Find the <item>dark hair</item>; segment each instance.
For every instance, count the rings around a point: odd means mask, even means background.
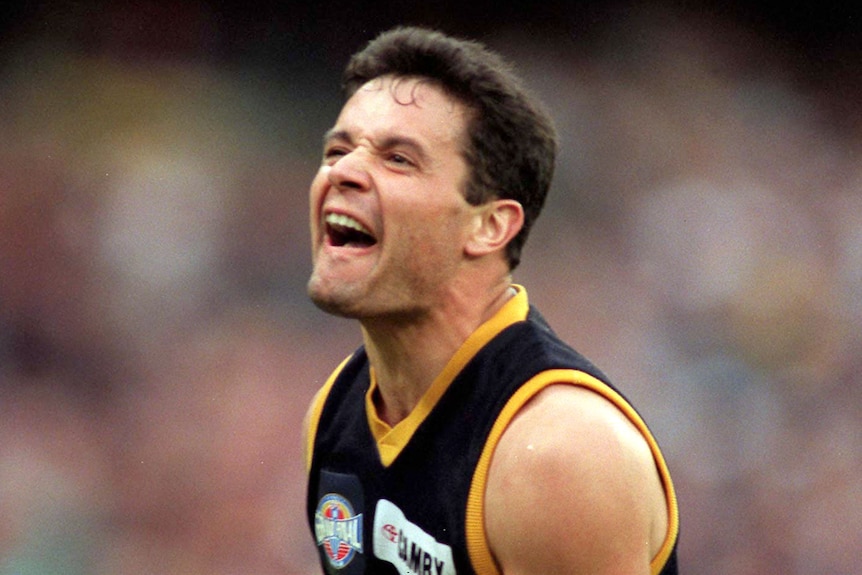
[[[479,205],[497,198],[514,199],[523,205],[525,216],[523,228],[505,249],[510,269],[514,269],[520,262],[521,251],[532,225],[541,211],[553,176],[557,144],[555,131],[551,120],[538,101],[528,94],[508,64],[499,56],[478,42],[454,38],[433,30],[414,27],[399,27],[381,34],[351,58],[344,72],[343,87],[347,99],[367,82],[380,76],[419,77],[431,80],[473,112],[467,131],[465,159],[471,171],[464,195],[470,204]]]

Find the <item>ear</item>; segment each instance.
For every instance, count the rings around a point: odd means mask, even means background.
[[[523,208],[519,202],[509,199],[498,199],[478,206],[474,215],[474,223],[472,232],[465,246],[465,251],[468,256],[478,257],[501,250],[516,236],[523,226],[524,220],[524,213]]]

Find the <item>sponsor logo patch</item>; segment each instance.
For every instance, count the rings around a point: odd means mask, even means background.
[[[330,565],[337,569],[342,569],[352,561],[357,553],[363,553],[362,514],[355,514],[352,504],[343,496],[335,493],[328,493],[321,498],[315,514],[315,535],[317,544],[323,549],[326,558]]]
[[[409,521],[399,507],[390,501],[383,499],[377,502],[374,518],[373,552],[376,557],[393,565],[401,575],[456,575],[451,547],[438,541],[419,526]]]

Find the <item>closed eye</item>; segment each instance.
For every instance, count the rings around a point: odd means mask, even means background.
[[[330,163],[347,154],[348,153],[346,149],[339,147],[331,147],[324,150],[323,156],[324,160]]]
[[[398,153],[393,153],[388,156],[388,161],[394,164],[398,165],[402,167],[410,167],[415,166],[415,163],[410,159],[408,157]]]

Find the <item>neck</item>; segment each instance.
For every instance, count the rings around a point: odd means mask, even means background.
[[[384,421],[393,426],[409,415],[455,353],[472,333],[501,309],[515,292],[510,286],[510,278],[506,277],[504,282],[478,290],[454,290],[446,296],[444,303],[407,320],[370,319],[362,321],[363,338],[370,363],[374,370],[379,394],[375,399],[378,415]]]

